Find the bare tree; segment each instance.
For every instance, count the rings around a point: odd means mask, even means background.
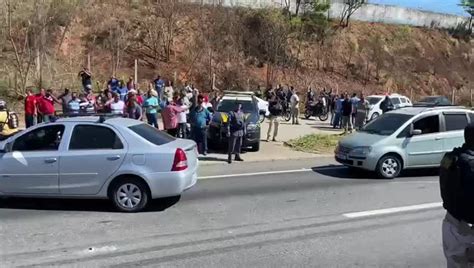
[[[341,16],[340,22],[340,26],[344,27],[348,27],[350,19],[353,14],[360,8],[365,4],[367,3],[367,0],[344,0],[343,3],[344,3],[344,7]]]

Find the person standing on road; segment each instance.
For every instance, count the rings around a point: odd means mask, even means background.
[[[156,91],[152,89],[148,92],[146,99],[144,103],[144,107],[146,110],[146,116],[148,124],[158,129],[159,129],[158,119],[157,118],[157,114],[159,106],[159,102],[157,97],[158,95]]]
[[[293,88],[292,93],[292,95],[290,99],[291,108],[292,120],[292,124],[295,125],[299,125],[299,104],[300,100],[298,95],[296,91]]]
[[[456,148],[451,152],[446,154],[441,162],[440,179],[440,186],[441,196],[443,200],[443,206],[447,211],[442,227],[443,246],[448,268],[463,267],[474,267],[474,123],[472,123],[465,128],[464,136],[465,138],[465,144],[460,148]]]
[[[348,93],[347,95],[346,93],[345,98],[342,104],[342,126],[344,129],[344,134],[345,134],[349,131],[351,134],[352,132],[352,124],[351,119],[353,108],[351,99],[350,99]]]
[[[359,103],[360,99],[358,98],[356,93],[353,93],[351,100],[352,106],[351,123],[353,127],[355,124],[357,113],[357,104]]]
[[[364,125],[367,120],[368,113],[370,108],[370,105],[363,94],[360,95],[360,99],[358,102],[356,106],[356,112],[355,129],[360,130]]]
[[[27,95],[25,99],[25,124],[26,128],[36,125],[37,121],[37,98],[33,93],[31,89],[27,89]]]
[[[335,105],[335,117],[333,121],[333,128],[341,128],[342,116],[342,108],[344,100],[344,96],[342,93],[341,95],[338,99],[336,96]]]
[[[158,98],[161,102],[163,98],[163,94],[165,83],[163,79],[162,79],[160,75],[157,75],[156,79],[153,82],[153,86],[155,90],[158,94]]]
[[[118,93],[118,90],[120,85],[120,81],[113,75],[108,82],[108,87],[109,91]]]
[[[187,117],[189,113],[189,101],[187,101],[186,96],[185,94],[181,93],[181,95],[177,103],[179,107],[186,111],[178,113],[178,137],[185,139],[187,139],[187,134],[188,130],[187,123]]]
[[[78,97],[77,93],[75,92],[74,91],[71,95],[71,99],[68,103],[68,115],[71,116],[78,116],[80,113],[80,109],[81,109],[80,105],[81,101]]]
[[[68,105],[72,98],[70,91],[68,88],[65,88],[64,92],[59,97],[60,101],[61,100],[62,108],[62,112],[65,116],[66,115],[69,113]]]
[[[108,101],[105,105],[110,107],[110,109],[111,113],[115,115],[123,115],[125,110],[125,103],[120,99],[120,95],[117,93],[113,93],[113,99]]]
[[[387,113],[388,111],[393,110],[393,106],[394,107],[392,102],[388,95],[387,95],[380,105],[380,109],[381,109],[383,114]]]
[[[178,135],[178,114],[187,110],[177,106],[175,97],[163,110],[162,113],[164,128],[167,132],[169,134],[172,136],[177,137]]]
[[[47,123],[50,122],[55,121],[55,108],[54,104],[56,103],[60,103],[60,102],[53,94],[51,89],[48,89],[44,95],[39,99],[38,104],[38,111],[42,116],[42,120]]]
[[[272,126],[273,128],[273,136],[272,141],[274,141],[275,143],[278,134],[279,122],[279,118],[283,112],[283,108],[280,100],[277,95],[273,92],[270,93],[270,98],[267,100],[269,104],[269,110],[270,114],[269,119],[269,128],[267,134],[267,142],[271,140],[270,139],[272,132]]]
[[[203,106],[204,97],[201,95],[194,97],[198,100],[193,101],[193,105],[190,114],[190,118],[193,140],[198,144],[199,153],[205,156],[207,155],[208,148],[207,147],[207,126],[211,120],[211,115],[209,111],[205,108]],[[198,93],[197,89],[195,92]]]
[[[243,138],[246,132],[244,113],[242,111],[242,104],[238,103],[235,110],[230,112],[229,115],[227,127],[228,147],[228,163],[231,164],[232,162],[232,157],[235,153],[235,161],[244,161],[240,156],[242,146]]]
[[[81,77],[82,84],[84,92],[85,91],[86,91],[90,88],[92,88],[92,74],[88,68],[84,67],[83,68],[79,73],[78,76]]]

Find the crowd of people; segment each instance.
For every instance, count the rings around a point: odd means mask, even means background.
[[[102,114],[122,116],[138,120],[146,120],[152,127],[160,128],[159,118],[158,114],[161,114],[162,122],[161,128],[171,135],[177,137],[194,139],[199,147],[199,153],[207,155],[207,135],[206,128],[211,120],[211,115],[207,108],[208,97],[203,95],[192,85],[185,84],[180,90],[174,89],[172,81],[166,80],[158,75],[153,81],[145,93],[141,91],[131,76],[126,83],[114,76],[110,78],[105,89],[98,94],[94,93],[92,89],[92,74],[86,67],[78,74],[82,83],[82,91],[74,92],[66,88],[59,96],[51,89],[46,90],[42,88],[38,92],[28,89],[25,101],[25,124],[27,128],[39,123],[55,121],[59,117],[71,117],[83,115]],[[61,107],[61,111],[56,111],[56,104]]]

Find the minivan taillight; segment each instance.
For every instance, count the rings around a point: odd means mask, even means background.
[[[175,172],[180,171],[186,170],[188,168],[187,159],[185,152],[182,149],[178,148],[175,153],[173,165],[171,171]]]

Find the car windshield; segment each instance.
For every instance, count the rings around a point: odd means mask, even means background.
[[[367,99],[370,105],[374,105],[378,103],[378,102],[382,100],[382,98],[380,97],[368,97]]]
[[[372,134],[385,135],[387,136],[392,134],[411,118],[413,117],[413,115],[394,113],[388,113],[381,116],[368,124],[360,131]]]
[[[244,113],[251,113],[256,111],[256,107],[254,103],[250,101],[227,100],[222,100],[219,104],[217,108],[218,113],[219,112],[225,112],[227,113],[235,110],[238,103],[242,103],[242,109]]]
[[[136,125],[131,126],[128,128],[146,140],[156,145],[163,145],[173,141],[177,139],[173,137],[164,132],[160,131],[157,129],[147,124],[138,124]]]

